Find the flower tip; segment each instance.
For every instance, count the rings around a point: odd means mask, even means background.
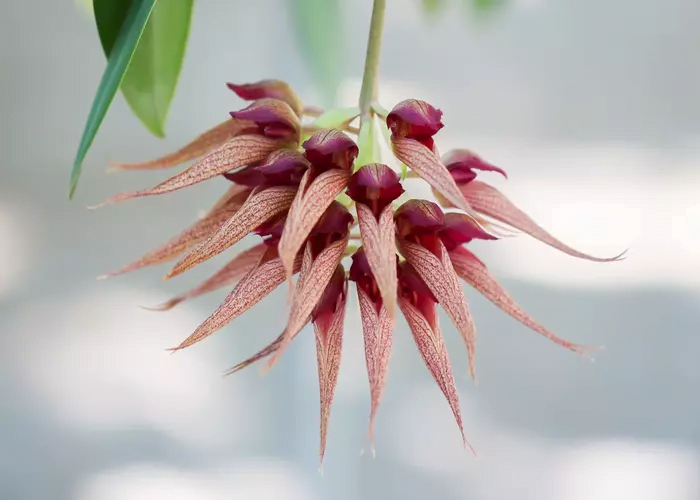
[[[169,310],[173,308],[180,303],[185,300],[184,297],[177,297],[155,306],[139,306],[141,309],[151,311],[165,311]]]

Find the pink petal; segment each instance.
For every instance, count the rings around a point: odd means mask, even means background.
[[[562,339],[539,324],[520,308],[499,283],[493,278],[485,264],[466,248],[458,248],[449,254],[457,275],[463,279],[497,306],[515,319],[559,345],[585,356],[587,350],[598,349],[595,347],[578,345]]]
[[[392,145],[396,157],[426,181],[455,206],[465,212],[477,222],[481,222],[481,217],[473,209],[460,190],[452,176],[436,154],[416,140],[405,138],[392,138]]]
[[[322,463],[325,451],[328,423],[335,389],[337,382],[340,363],[347,291],[347,281],[345,287],[345,292],[340,295],[336,309],[330,318],[321,318],[314,322],[320,395],[320,460]]]
[[[179,350],[197,343],[215,332],[252,307],[279,286],[285,280],[285,272],[280,259],[273,259],[250,271],[237,285],[215,312],[206,320],[186,339],[177,347],[171,350]],[[301,267],[300,258],[294,267]]]
[[[232,246],[262,224],[289,208],[294,198],[296,189],[292,187],[282,186],[275,186],[252,194],[235,214],[228,219],[210,238],[191,251],[175,265],[166,278],[174,277],[215,256]]]
[[[373,442],[373,426],[374,422],[385,384],[391,353],[394,321],[385,308],[381,307],[378,313],[370,297],[359,285],[357,291],[363,331],[365,356],[370,387],[371,403],[369,429],[370,444]]]
[[[206,216],[199,220],[177,236],[161,246],[148,253],[138,260],[116,271],[107,274],[100,277],[101,279],[116,276],[142,268],[171,261],[187,250],[214,234],[224,223],[238,211],[241,206],[241,202],[235,190],[229,189],[225,196],[212,208]]]
[[[464,444],[470,446],[465,437],[458,397],[451,366],[441,332],[436,319],[435,328],[431,328],[430,322],[406,299],[399,297],[398,303],[408,323],[419,351],[425,363],[447,400],[460,430]]]
[[[363,247],[371,270],[381,294],[384,306],[393,318],[397,291],[396,251],[394,221],[394,213],[391,204],[387,205],[381,213],[378,222],[369,206],[357,202],[356,207]]]
[[[403,240],[398,240],[398,247],[400,251],[415,270],[447,313],[459,331],[466,345],[469,358],[471,374],[474,378],[475,370],[474,360],[475,352],[476,330],[461,285],[453,267],[448,253],[442,243],[438,240],[438,247],[439,257],[420,245]]]
[[[349,172],[337,169],[332,169],[323,173],[310,182],[312,170],[308,170],[302,179],[300,187],[290,208],[286,223],[278,246],[279,252],[286,269],[288,278],[291,277],[291,271],[292,263],[296,255],[313,228],[325,211],[346,186],[349,178]]]
[[[152,170],[170,168],[186,162],[194,160],[202,156],[236,136],[245,130],[255,126],[252,122],[245,120],[230,119],[213,128],[200,135],[191,142],[173,153],[167,155],[150,161],[135,163],[114,163],[113,165],[116,169],[123,170]]]
[[[526,214],[518,208],[504,195],[494,187],[479,181],[473,181],[461,187],[462,192],[474,209],[482,214],[507,224],[533,237],[554,248],[572,256],[597,262],[608,262],[620,260],[627,251],[613,257],[605,258],[595,257],[575,250],[557,239],[538,225]]]
[[[294,294],[283,344],[268,363],[269,368],[274,365],[291,341],[305,325],[314,308],[319,301],[326,287],[343,257],[348,241],[347,237],[330,244],[316,257],[308,268],[308,272],[300,275]]]
[[[262,161],[273,151],[281,147],[285,144],[277,140],[258,135],[240,135],[232,139],[213,151],[193,165],[176,175],[150,189],[115,195],[96,207],[139,197],[163,194],[184,188],[241,167]]]
[[[257,266],[268,247],[262,243],[245,250],[240,253],[227,264],[208,279],[199,285],[185,293],[175,297],[160,305],[150,309],[163,311],[171,309],[182,302],[233,284],[248,273]]]

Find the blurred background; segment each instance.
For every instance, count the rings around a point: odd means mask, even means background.
[[[457,381],[467,435],[478,456],[464,450],[448,406],[421,361],[405,323],[399,322],[385,396],[376,424],[376,459],[365,453],[369,400],[355,292],[346,320],[343,360],[322,475],[318,473],[318,389],[313,338],[307,330],[266,377],[255,366],[228,379],[220,374],[276,337],[284,324],[285,294],[282,288],[211,339],[172,356],[164,351],[186,337],[222,300],[225,292],[187,303],[166,314],[142,310],[196,284],[223,261],[164,284],[162,267],[99,282],[94,277],[131,261],[186,227],[225,187],[214,181],[180,192],[91,211],[85,208],[112,194],[156,184],[164,173],[104,173],[109,160],[145,160],[178,147],[243,105],[223,84],[277,77],[289,81],[308,103],[323,98],[293,42],[290,13],[284,0],[211,0],[197,2],[182,74],[163,141],[150,137],[118,95],[87,159],[75,201],[67,202],[67,178],[85,120],[105,63],[90,13],[70,0],[4,1],[0,5],[0,410],[0,498],[8,500],[269,500],[439,499],[502,500],[694,500],[700,498],[700,62],[700,3],[686,0],[514,0],[483,16],[447,2],[442,12],[426,17],[418,0],[389,0],[383,46],[381,101],[387,109],[406,96],[427,100],[445,112],[439,148],[468,147],[509,172],[510,180],[488,178],[552,232],[579,249],[606,256],[630,247],[626,261],[612,264],[583,263],[521,236],[474,248],[526,310],[565,339],[605,347],[591,364],[539,337],[467,289],[478,329],[477,386],[470,380],[462,341],[447,320],[443,322]],[[342,2],[343,45],[336,102],[353,106],[359,90],[371,1]]]

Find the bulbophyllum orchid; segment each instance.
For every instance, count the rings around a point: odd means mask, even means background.
[[[363,87],[359,108],[322,112],[304,105],[288,84],[275,80],[228,86],[240,97],[253,102],[175,153],[149,162],[116,165],[123,170],[159,170],[194,160],[194,164],[150,189],[116,195],[104,203],[169,193],[204,181],[219,182],[226,190],[202,218],[171,240],[107,277],[162,263],[175,262],[167,277],[172,278],[231,248],[248,235],[260,241],[234,256],[225,266],[201,284],[156,308],[165,311],[184,301],[225,287],[231,290],[217,310],[174,350],[185,349],[218,331],[286,282],[290,299],[287,321],[280,335],[254,355],[228,370],[231,374],[266,357],[270,368],[309,323],[315,332],[320,394],[320,458],[324,456],[329,417],[341,359],[343,326],[349,295],[349,282],[353,282],[359,306],[370,390],[369,436],[370,441],[389,366],[394,329],[399,312],[404,316],[424,363],[447,400],[466,446],[457,392],[436,309],[441,306],[464,341],[473,377],[475,372],[476,329],[462,286],[466,282],[514,319],[556,343],[584,356],[592,348],[572,343],[555,335],[524,312],[490,273],[485,264],[468,248],[475,239],[497,244],[497,228],[505,226],[527,234],[569,255],[599,262],[615,261],[623,257],[597,258],[575,250],[549,234],[495,188],[476,179],[478,172],[506,173],[468,150],[456,150],[441,156],[434,138],[443,127],[442,111],[423,101],[413,99],[400,102],[389,112],[376,103],[376,69],[364,72],[371,83]],[[394,156],[389,163],[408,166],[408,177],[429,183],[438,202],[409,198],[405,194],[404,179],[392,166],[382,162],[374,141],[386,134]],[[376,130],[377,123],[386,128],[383,135]],[[368,49],[368,61],[376,61]]]

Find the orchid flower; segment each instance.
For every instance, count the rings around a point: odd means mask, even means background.
[[[475,376],[476,328],[463,288],[465,282],[517,321],[554,342],[584,356],[591,348],[561,339],[522,310],[469,247],[474,239],[497,245],[497,228],[507,227],[529,235],[571,256],[598,262],[618,261],[623,254],[602,259],[577,251],[548,233],[497,189],[477,179],[477,172],[507,174],[467,149],[439,154],[436,136],[443,127],[441,111],[427,102],[409,98],[387,111],[376,102],[376,38],[371,37],[359,109],[322,111],[303,104],[289,85],[276,79],[241,85],[229,84],[229,88],[251,104],[176,152],[149,162],[117,165],[123,170],[158,170],[193,161],[189,167],[153,187],[111,197],[105,203],[170,193],[205,181],[222,184],[225,193],[202,218],[168,242],[108,276],[176,260],[167,277],[174,277],[236,245],[247,236],[259,239],[255,245],[240,252],[202,284],[155,308],[165,311],[186,300],[227,287],[232,288],[218,309],[173,350],[183,349],[209,337],[286,283],[290,299],[287,320],[279,335],[257,353],[230,369],[230,374],[267,357],[267,367],[275,365],[292,341],[311,323],[315,335],[320,394],[320,459],[324,456],[330,413],[340,366],[345,315],[352,281],[359,305],[370,394],[369,434],[370,442],[389,367],[395,325],[399,310],[405,319],[425,365],[446,398],[464,442],[467,446],[455,382],[437,313],[441,306],[465,343],[471,375]],[[383,162],[374,142],[378,117],[393,151],[393,163],[409,167],[411,177],[427,182],[438,201],[405,198],[404,182],[395,169]],[[372,30],[376,29],[374,18],[385,2],[375,1]]]

